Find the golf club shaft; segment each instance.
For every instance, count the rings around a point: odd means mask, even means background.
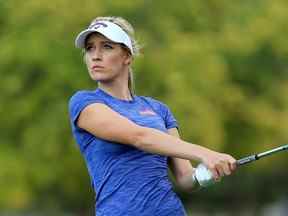
[[[281,146],[265,152],[257,154],[252,155],[242,158],[238,160],[237,161],[237,165],[240,166],[257,160],[263,157],[268,156],[277,152],[283,151],[284,150],[288,150],[288,144]]]

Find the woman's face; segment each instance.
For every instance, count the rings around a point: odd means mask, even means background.
[[[93,33],[87,37],[85,48],[85,54],[84,58],[91,78],[96,81],[105,82],[110,82],[114,80],[118,77],[128,74],[128,68],[132,58],[126,50],[119,44],[113,42],[102,35],[97,33]]]

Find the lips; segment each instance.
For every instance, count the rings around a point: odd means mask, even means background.
[[[95,65],[90,68],[93,70],[99,70],[104,68],[104,67],[99,65]]]

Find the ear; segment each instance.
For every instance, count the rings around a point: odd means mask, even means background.
[[[126,65],[130,65],[131,64],[133,59],[132,55],[127,53],[124,58],[124,64]]]

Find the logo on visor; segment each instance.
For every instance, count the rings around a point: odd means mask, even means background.
[[[90,25],[89,28],[90,29],[97,29],[101,27],[108,27],[108,25],[104,23],[100,22],[96,22],[96,23]]]

